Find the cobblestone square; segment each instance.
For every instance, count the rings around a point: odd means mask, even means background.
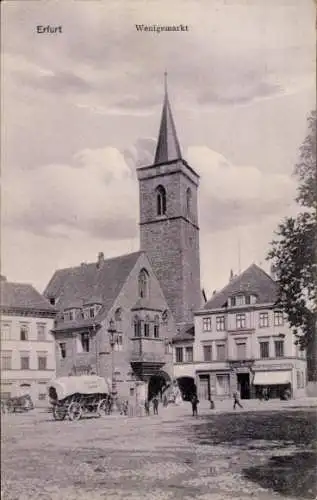
[[[316,498],[316,407],[281,405],[273,402],[265,406],[251,407],[234,413],[225,403],[213,412],[202,406],[198,418],[192,418],[189,404],[161,409],[159,416],[129,418],[115,415],[99,418],[88,418],[75,422],[65,421],[56,423],[50,413],[36,410],[27,414],[4,415],[2,422],[2,500],[35,500],[90,499],[94,500],[185,499],[209,500],[252,499],[268,500],[273,499]]]

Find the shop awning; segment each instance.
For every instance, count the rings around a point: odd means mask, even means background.
[[[255,372],[254,376],[253,385],[262,385],[266,386],[273,385],[282,385],[291,383],[291,371],[284,371],[280,370],[278,371],[271,371],[259,372]]]

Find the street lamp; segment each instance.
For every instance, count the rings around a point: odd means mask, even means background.
[[[111,348],[111,387],[112,395],[116,395],[116,387],[114,373],[114,346],[116,342],[115,333],[116,335],[116,330],[114,322],[112,318],[109,323],[108,334],[109,332],[109,341]]]

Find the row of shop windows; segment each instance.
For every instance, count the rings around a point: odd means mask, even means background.
[[[1,341],[10,340],[17,340],[24,341],[33,340],[32,336],[31,325],[26,322],[22,322],[19,324],[18,335],[18,339],[13,335],[12,328],[12,323],[9,321],[1,321]],[[34,340],[41,341],[46,341],[46,323],[36,323],[36,336]]]
[[[246,328],[247,324],[247,318],[246,313],[238,313],[235,315],[236,323],[236,329],[242,329]],[[259,315],[259,320],[258,324],[259,328],[264,328],[270,326],[269,316],[269,312],[260,312]],[[216,331],[226,331],[226,319],[224,315],[220,316],[216,316]],[[275,311],[274,314],[274,320],[273,322],[274,326],[283,326],[284,322],[284,317],[283,312]],[[212,317],[203,317],[203,332],[212,331]]]
[[[19,367],[14,367],[13,369],[12,362],[12,351],[2,351],[1,356],[1,369],[4,370],[18,369],[23,370],[27,370],[31,369],[30,362],[30,353],[20,353],[20,360]],[[37,364],[35,369],[42,370],[47,370],[47,353],[38,353],[37,358]]]
[[[193,346],[188,346],[186,347],[176,347],[175,352],[175,359],[177,363],[188,362],[193,362]],[[236,360],[242,360],[247,359],[247,346],[246,342],[240,341],[236,343]],[[227,357],[225,344],[216,344],[215,361],[225,361]],[[280,358],[284,357],[284,340],[278,340],[274,342],[274,353],[276,358]],[[213,361],[213,352],[212,345],[203,345],[203,361]],[[269,342],[265,341],[266,342],[260,342],[260,358],[264,359],[270,357]]]

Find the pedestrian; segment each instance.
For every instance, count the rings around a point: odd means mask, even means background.
[[[149,402],[150,401],[146,400],[144,405],[145,409],[145,413],[147,417],[148,416],[150,415],[150,407]]]
[[[158,415],[158,411],[159,401],[157,396],[156,395],[153,399],[153,413],[154,415]]]
[[[211,396],[209,400],[210,402],[210,409],[215,409],[215,404],[212,397]]]
[[[243,407],[240,402],[239,400],[239,396],[237,391],[236,390],[233,394],[234,403],[233,406],[234,411],[236,408],[236,406],[237,404],[240,408],[244,408]]]
[[[198,415],[198,405],[199,401],[196,394],[195,393],[192,397],[191,401],[192,407],[192,415],[197,417]]]

